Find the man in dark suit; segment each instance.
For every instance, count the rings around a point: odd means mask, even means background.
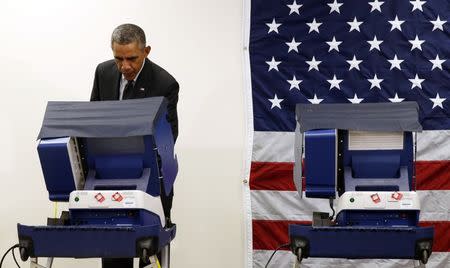
[[[168,102],[168,120],[171,125],[174,140],[176,140],[178,133],[177,105],[178,99],[179,85],[175,79],[165,70],[147,58],[151,50],[151,46],[146,46],[145,33],[140,27],[132,24],[124,24],[117,27],[113,32],[111,39],[111,47],[114,55],[114,59],[99,64],[96,69],[94,83],[91,95],[91,101],[116,100],[163,96],[167,98]]]
[[[93,87],[90,100],[93,101],[117,100],[163,96],[167,98],[168,102],[168,114],[167,119],[171,126],[174,140],[176,141],[178,134],[177,104],[178,100],[179,85],[175,79],[165,70],[147,58],[152,47],[146,45],[145,33],[139,26],[131,24],[124,24],[117,27],[113,32],[111,38],[111,47],[114,55],[114,59],[99,64],[96,69]],[[102,265],[104,268],[133,267],[132,259],[102,259]],[[161,195],[162,204],[166,218],[166,225],[171,226],[170,211],[172,206],[173,194],[173,189],[169,196]],[[161,193],[165,193],[162,182],[162,186]],[[141,262],[140,267],[144,266]]]

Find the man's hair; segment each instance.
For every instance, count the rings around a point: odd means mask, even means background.
[[[146,39],[144,31],[138,26],[133,24],[122,24],[115,28],[111,36],[111,46],[112,48],[114,42],[115,43],[122,45],[131,44],[129,43],[137,42],[140,48],[142,49],[145,47],[146,43]]]

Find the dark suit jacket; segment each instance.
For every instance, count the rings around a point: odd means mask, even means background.
[[[166,71],[162,68],[148,59],[145,59],[145,63],[143,68],[137,79],[130,98],[142,98],[158,96],[163,96],[167,98],[168,102],[168,120],[171,125],[174,140],[176,140],[178,133],[177,105],[178,99],[179,85],[175,79]],[[115,100],[119,100],[119,90],[121,75],[116,65],[114,60],[109,60],[98,65],[95,72],[95,77],[90,100],[94,101]]]

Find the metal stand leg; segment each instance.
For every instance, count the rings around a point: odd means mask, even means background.
[[[418,260],[414,260],[414,268],[426,268],[426,265],[422,263],[422,262]]]
[[[30,268],[51,268],[52,266],[53,261],[53,257],[49,257],[51,258],[47,258],[47,262],[46,266],[43,266],[38,263],[38,258],[30,258]]]
[[[150,257],[150,262],[148,265],[144,266],[145,265],[140,265],[140,268],[170,268],[170,245],[167,245],[160,251],[159,256],[159,260],[157,255],[155,255]]]
[[[161,264],[161,268],[170,268],[170,244],[167,244],[161,251],[161,261],[160,259]]]

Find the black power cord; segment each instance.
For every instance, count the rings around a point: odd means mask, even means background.
[[[20,268],[19,264],[18,263],[16,258],[14,249],[12,249],[12,252],[11,250],[13,258],[15,263],[16,263],[17,267]]]
[[[280,245],[278,248],[276,248],[270,257],[265,266],[265,268],[267,268],[272,259],[277,251],[288,246],[290,246],[290,243],[288,243]]]
[[[331,197],[329,200],[329,204],[332,211],[332,215],[328,218],[331,220],[333,220],[333,219],[335,215],[335,211],[333,205],[333,200]]]
[[[7,255],[11,250],[12,252],[13,258],[17,266],[17,267],[21,268],[20,267],[15,256],[14,251],[15,248],[19,248],[19,244],[17,244],[13,246],[8,249],[3,256],[0,262],[0,268],[2,267],[3,263],[4,260]]]

